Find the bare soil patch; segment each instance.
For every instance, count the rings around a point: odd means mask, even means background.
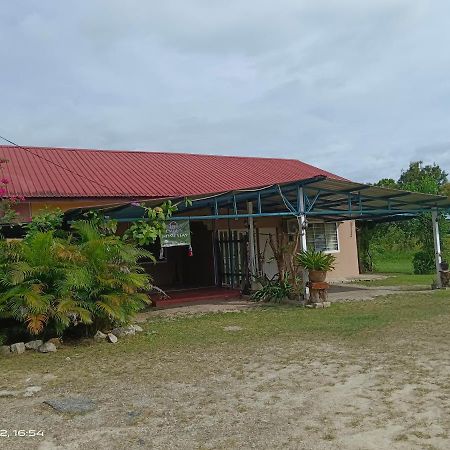
[[[306,331],[283,333],[281,316],[267,312],[266,321],[273,320],[275,330],[271,337],[259,336],[251,321],[255,310],[245,312],[225,314],[209,314],[201,318],[166,318],[167,326],[174,323],[182,329],[205,330],[204,342],[164,347],[150,346],[154,323],[145,324],[145,333],[123,339],[113,346],[105,343],[63,348],[55,355],[25,355],[20,366],[11,359],[0,360],[0,390],[15,391],[15,396],[0,399],[0,429],[43,429],[44,438],[0,438],[0,449],[225,449],[244,448],[273,449],[450,449],[450,361],[448,313],[406,323],[394,322],[379,328],[368,328],[356,333],[344,334],[314,333]],[[64,397],[83,398],[95,401],[96,409],[84,414],[62,414],[45,404],[44,400]],[[332,312],[317,310],[306,312],[312,320],[332,320]],[[24,395],[27,386],[42,386],[31,398]],[[215,325],[220,337],[213,339],[206,331]],[[347,304],[333,306],[345,316]],[[224,331],[223,326],[242,327],[234,332]],[[357,311],[363,318],[364,304]],[[389,300],[383,303],[389,309]]]

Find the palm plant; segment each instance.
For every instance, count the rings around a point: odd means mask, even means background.
[[[30,334],[40,334],[46,326],[51,325],[60,333],[70,326],[78,323],[89,324],[95,321],[103,324],[122,323],[128,322],[133,314],[150,301],[144,291],[151,289],[151,280],[138,263],[139,258],[152,257],[148,252],[123,241],[117,236],[112,235],[106,236],[102,235],[97,226],[89,222],[79,222],[73,225],[73,233],[65,239],[55,237],[53,231],[38,231],[31,234],[24,241],[17,243],[2,243],[3,250],[0,259],[0,317],[11,317],[26,323]]]
[[[150,302],[146,292],[152,288],[151,278],[138,263],[139,259],[147,258],[154,259],[151,253],[124,241],[115,235],[104,236],[94,224],[85,221],[81,221],[72,226],[78,237],[77,245],[86,264],[78,265],[68,281],[68,289],[75,292],[75,298],[86,306],[98,322],[114,322],[127,323],[133,315]]]
[[[63,290],[64,282],[70,272],[70,260],[73,256],[71,250],[64,241],[55,239],[51,230],[47,232],[37,232],[24,241],[11,244],[3,244],[7,251],[9,261],[3,264],[0,279],[0,316],[9,317],[26,323],[29,331],[33,334],[39,334],[49,321],[53,321],[58,329],[69,326],[71,315],[77,314],[88,322],[90,318],[89,313],[71,301],[70,297]]]
[[[297,253],[295,258],[298,265],[303,268],[310,271],[321,271],[326,272],[334,269],[334,263],[336,259],[334,255],[318,251],[312,250],[307,250]]]

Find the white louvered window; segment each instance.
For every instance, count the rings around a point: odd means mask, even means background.
[[[334,252],[339,252],[338,229],[338,224],[333,222],[331,223],[309,223],[306,234],[307,245],[309,249],[314,249],[315,251]]]

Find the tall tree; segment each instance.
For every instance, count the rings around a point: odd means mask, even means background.
[[[434,163],[433,165],[423,165],[423,161],[415,161],[410,163],[409,168],[402,173],[398,180],[397,185],[401,189],[431,194],[436,194],[440,193],[442,188],[448,181],[448,173],[447,173]]]

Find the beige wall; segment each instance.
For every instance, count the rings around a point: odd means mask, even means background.
[[[338,224],[339,252],[333,253],[336,258],[335,270],[329,273],[328,279],[333,280],[340,280],[353,277],[359,275],[358,255],[357,251],[356,232],[355,221],[345,221]]]

